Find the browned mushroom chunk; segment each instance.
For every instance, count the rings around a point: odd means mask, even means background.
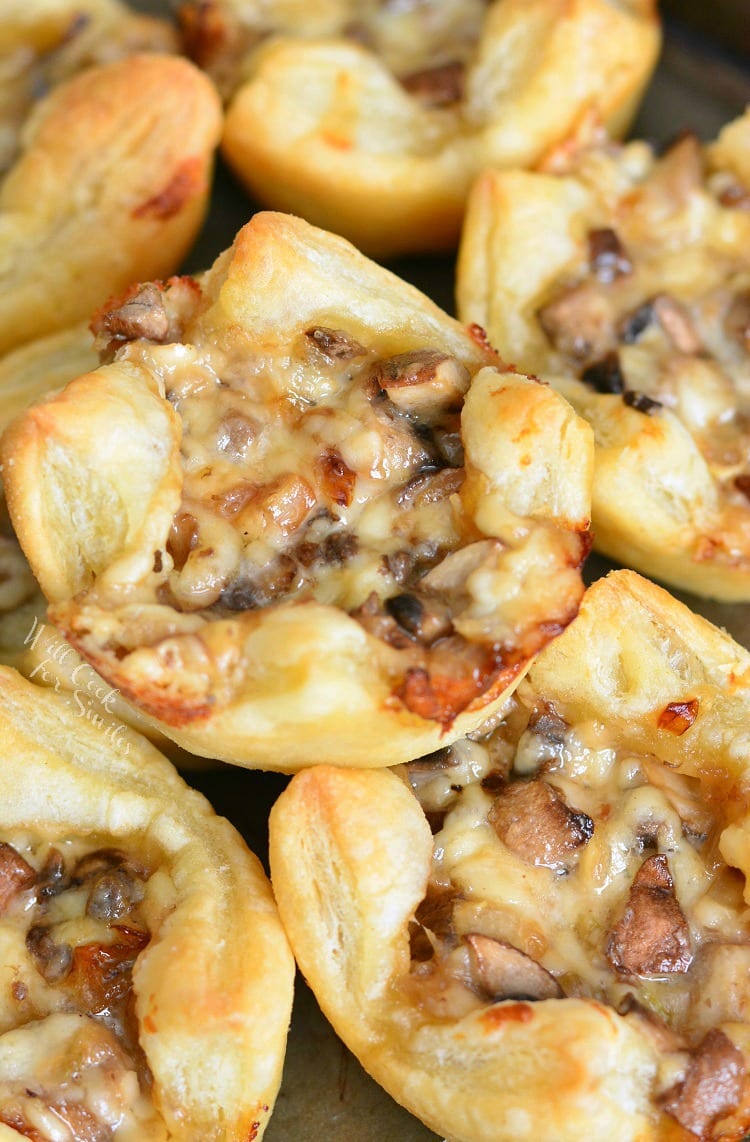
[[[713,1028],[704,1037],[691,1061],[684,1081],[666,1095],[663,1103],[664,1109],[686,1129],[701,1139],[707,1136],[707,1131],[716,1120],[733,1111],[739,1104],[744,1087],[745,1065],[743,1055],[724,1032]]]
[[[588,815],[570,808],[558,791],[541,778],[530,781],[511,783],[496,796],[487,818],[499,837],[509,849],[528,862],[558,870],[565,869],[578,849],[587,843],[593,833],[594,823]]]
[[[400,411],[418,416],[426,424],[436,423],[446,412],[460,408],[469,383],[469,372],[457,359],[440,352],[428,349],[402,354],[379,361],[373,369],[371,379],[380,389],[385,391],[392,402]]]
[[[556,349],[569,359],[583,363],[599,360],[616,347],[617,341],[615,306],[604,289],[599,283],[586,283],[567,290],[541,309],[538,316],[543,330]]]
[[[6,843],[0,843],[0,914],[6,909],[20,892],[31,885],[36,875],[35,871],[12,846]]]
[[[457,102],[463,97],[465,69],[462,61],[450,61],[430,68],[411,73],[400,77],[400,81],[405,90],[429,107],[446,106]]]
[[[590,231],[588,237],[589,265],[591,271],[601,283],[608,284],[620,277],[630,274],[633,268],[631,260],[617,233],[612,228],[601,228]]]
[[[481,934],[469,934],[464,938],[468,947],[473,980],[481,993],[490,1000],[515,999],[541,1000],[563,997],[563,992],[554,976],[529,956],[511,945]]]
[[[426,896],[416,910],[414,920],[410,927],[410,939],[411,959],[418,961],[425,961],[431,958],[435,951],[435,943],[450,944],[455,943],[455,932],[453,922],[453,908],[456,901],[462,898],[460,892],[451,885],[429,884]]]
[[[692,355],[698,353],[702,346],[701,341],[687,308],[675,299],[665,294],[661,294],[654,298],[652,304],[654,313],[661,327],[677,351],[686,355]]]
[[[157,342],[164,341],[169,333],[169,317],[164,303],[163,292],[159,286],[152,282],[138,287],[131,295],[121,299],[121,303],[112,308],[105,308],[97,314],[92,322],[92,331],[98,336],[107,335],[115,341],[127,341],[142,338]]]
[[[607,944],[606,954],[615,970],[623,974],[647,977],[688,971],[693,958],[688,925],[677,900],[667,858],[664,854],[657,854],[644,861],[634,878],[623,914],[611,932]]]

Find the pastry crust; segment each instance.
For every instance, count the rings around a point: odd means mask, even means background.
[[[287,1],[264,6],[239,0],[215,0],[181,5],[190,50],[230,93],[222,144],[223,155],[255,198],[266,206],[295,213],[345,236],[374,257],[455,248],[467,193],[473,177],[485,166],[531,165],[591,113],[616,134],[626,129],[655,64],[661,39],[653,0],[614,4],[606,0],[472,0],[412,5],[363,5],[347,0],[309,6]]]
[[[100,314],[96,324],[114,360],[23,415],[5,434],[3,456],[7,499],[20,542],[51,605],[50,619],[97,670],[180,744],[199,754],[282,771],[323,760],[361,766],[405,760],[475,728],[517,682],[533,655],[574,617],[582,591],[580,565],[586,552],[592,447],[589,429],[551,388],[518,374],[496,371],[493,351],[413,288],[369,261],[343,240],[291,217],[259,213],[204,277],[142,287]],[[387,740],[386,757],[372,747]]]
[[[750,166],[750,113],[725,127],[714,144],[701,147],[693,136],[684,137],[660,159],[641,141],[619,148],[602,142],[573,146],[557,155],[548,172],[487,172],[476,184],[468,208],[457,273],[458,310],[463,319],[481,322],[504,359],[548,377],[594,427],[597,445],[593,513],[594,545],[610,558],[679,588],[726,601],[750,600],[750,438],[747,427],[750,362],[748,291],[750,287]]]
[[[0,980],[0,1117],[2,1138],[33,1136],[23,1127],[54,1107],[63,1118],[75,1108],[86,1127],[115,1130],[111,1136],[145,1139],[260,1139],[280,1082],[292,996],[293,964],[263,868],[228,822],[216,816],[202,796],[187,788],[167,761],[147,741],[106,714],[94,719],[91,705],[38,688],[4,666],[0,671],[0,716],[4,749],[0,786],[0,831],[3,843]],[[135,1023],[130,1024],[129,974],[132,965]],[[98,1087],[87,1075],[105,1061]],[[82,857],[94,874],[98,863],[105,879],[83,872]],[[105,1118],[114,1101],[120,1117]]]
[[[168,21],[137,13],[118,0],[36,0],[32,5],[20,0],[5,0],[0,35],[0,172],[6,172],[16,157],[23,125],[39,95],[86,68],[145,51],[177,52],[179,42],[174,28]]]
[[[727,636],[634,572],[621,570],[589,588],[576,621],[538,657],[494,731],[395,771],[355,772],[321,766],[296,775],[271,810],[270,857],[275,896],[298,963],[333,1027],[378,1082],[438,1134],[459,1142],[577,1142],[595,1122],[597,1136],[624,1142],[744,1139],[750,1122],[750,994],[747,981],[750,941],[746,910],[750,790],[746,728],[750,695],[750,655]]]
[[[171,273],[188,250],[204,217],[221,116],[217,94],[211,82],[186,60],[170,55],[140,54],[89,69],[59,86],[36,106],[24,131],[23,150],[0,186],[0,353],[89,317],[108,295],[122,290],[134,280]]]

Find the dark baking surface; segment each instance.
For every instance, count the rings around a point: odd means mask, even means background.
[[[403,1110],[368,1077],[325,1022],[304,983],[299,980],[283,1082],[276,1108],[265,1136],[268,1142],[386,1142],[426,1142],[439,1138]],[[730,0],[710,5],[703,0],[673,0],[664,7],[669,14],[662,59],[632,133],[662,145],[685,129],[692,129],[707,140],[750,102],[750,63],[743,59],[742,50],[750,54],[750,0]],[[232,820],[261,859],[266,860],[268,811],[287,780],[277,775],[219,766],[213,769],[185,774],[189,782],[206,794],[218,812]],[[249,219],[255,208],[228,171],[219,162],[209,218],[184,269],[193,272],[207,267],[232,241],[237,230]],[[453,311],[453,260],[445,257],[419,257],[390,262],[388,267],[426,292],[445,309]],[[675,592],[686,604],[728,630],[739,641],[750,648],[750,605],[725,605]],[[607,572],[612,565],[592,556],[587,569],[590,581]],[[148,11],[165,11],[158,1],[141,0],[136,6]]]

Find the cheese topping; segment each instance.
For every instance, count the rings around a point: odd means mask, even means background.
[[[692,1136],[742,1138],[750,1125],[746,1075],[750,1053],[750,912],[744,898],[745,877],[722,856],[722,833],[748,809],[739,795],[733,797],[658,760],[620,749],[600,724],[568,726],[523,683],[508,705],[506,719],[487,739],[467,740],[402,768],[435,832],[432,881],[412,929],[412,970],[404,985],[428,1019],[455,1019],[481,1005],[500,1001],[580,997],[610,1005],[652,1040],[658,1060],[652,1093],[655,1110],[674,1117]],[[661,724],[679,735],[696,715],[687,703],[664,711]],[[716,1124],[731,1115],[732,1130],[720,1133]]]
[[[50,844],[20,833],[0,843],[0,1099],[0,1122],[37,1142],[152,1142],[167,1138],[166,1129],[150,1098],[150,1073],[138,1041],[133,1002],[132,971],[136,958],[150,940],[141,905],[150,871],[138,860],[111,848],[97,848],[76,838]]]
[[[728,167],[722,170],[722,148],[741,142],[742,120],[730,126],[714,157],[689,134],[658,158],[645,143],[633,143],[623,148],[597,147],[561,162],[560,174],[573,175],[590,199],[587,210],[588,229],[562,281],[558,280],[536,315],[549,344],[545,368],[554,373],[577,376],[596,394],[617,394],[631,407],[645,415],[656,415],[660,407],[670,408],[691,435],[717,484],[714,507],[722,508],[722,527],[695,557],[711,559],[715,543],[727,559],[744,558],[750,544],[748,501],[750,494],[750,260],[750,194]],[[595,417],[600,445],[607,446],[606,416]]]
[[[312,326],[273,353],[246,340],[220,343],[201,327],[204,299],[198,281],[181,277],[162,287],[149,283],[103,309],[94,323],[104,355],[115,356],[118,365],[145,367],[158,381],[181,423],[182,497],[165,548],[154,552],[153,574],[140,590],[140,600],[161,605],[146,612],[138,636],[144,646],[173,634],[175,611],[185,631],[192,615],[215,623],[277,604],[313,601],[341,608],[382,643],[395,695],[412,711],[445,725],[549,637],[555,623],[566,624],[575,610],[586,538],[543,520],[522,520],[506,511],[507,528],[498,530],[498,510],[483,534],[464,500],[470,455],[464,456],[466,399],[471,380],[474,404],[489,399],[497,374],[487,369],[483,388],[460,359],[429,345],[398,352],[377,344],[364,345],[340,328]],[[560,604],[551,602],[545,583],[554,566]],[[117,586],[108,600],[105,581],[96,588],[105,603],[119,602]]]

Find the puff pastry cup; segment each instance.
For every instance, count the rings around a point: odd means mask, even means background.
[[[487,173],[476,183],[467,213],[457,272],[458,310],[463,319],[482,322],[499,352],[519,367],[543,373],[593,425],[597,443],[593,514],[595,545],[609,557],[674,586],[725,601],[750,599],[750,301],[750,113],[724,127],[715,143],[702,146],[693,135],[683,136],[659,158],[641,141],[622,147],[595,141],[561,150],[549,171]]]
[[[261,1139],[279,1086],[292,999],[293,961],[263,868],[228,822],[216,816],[203,797],[186,786],[169,763],[148,742],[104,713],[94,715],[91,695],[81,691],[76,701],[39,688],[5,667],[0,668],[0,729],[4,747],[0,778],[0,1137],[6,1142],[19,1139],[106,1138],[121,1142]]]
[[[180,744],[198,754],[284,771],[319,760],[364,765],[403,761],[472,729],[492,711],[538,650],[574,617],[582,591],[580,567],[587,550],[593,445],[589,428],[550,387],[498,368],[480,330],[466,330],[411,286],[365,258],[344,240],[287,215],[257,214],[204,276],[143,285],[102,310],[94,324],[112,361],[21,416],[3,436],[4,485],[15,531],[50,604],[50,619],[97,670]],[[372,745],[388,741],[386,758]]]
[[[176,56],[147,53],[90,68],[57,87],[36,106],[23,134],[23,149],[0,185],[0,353],[89,317],[108,295],[123,290],[135,279],[172,273],[190,247],[205,214],[214,153],[221,125],[221,111],[215,87],[192,63]]]
[[[720,631],[634,572],[621,570],[589,588],[576,621],[538,657],[493,729],[395,770],[349,771],[323,765],[296,775],[271,809],[270,868],[276,900],[299,965],[333,1027],[376,1080],[432,1129],[455,1142],[575,1142],[589,1132],[620,1142],[740,1141],[750,1128],[750,972],[748,715],[750,655]]]
[[[180,5],[189,49],[230,95],[221,147],[225,158],[254,197],[264,205],[302,215],[314,223],[341,234],[375,257],[455,247],[471,179],[485,166],[529,165],[570,133],[584,114],[595,114],[615,133],[625,130],[655,65],[661,38],[653,0],[494,0],[453,0],[404,5],[335,0],[309,6],[286,0],[264,5],[245,0],[198,0]]]
[[[16,155],[23,125],[39,94],[88,67],[142,51],[178,51],[178,40],[174,27],[167,21],[138,13],[117,0],[34,0],[33,4],[21,0],[4,0],[2,23],[0,27],[0,171],[7,171]]]

